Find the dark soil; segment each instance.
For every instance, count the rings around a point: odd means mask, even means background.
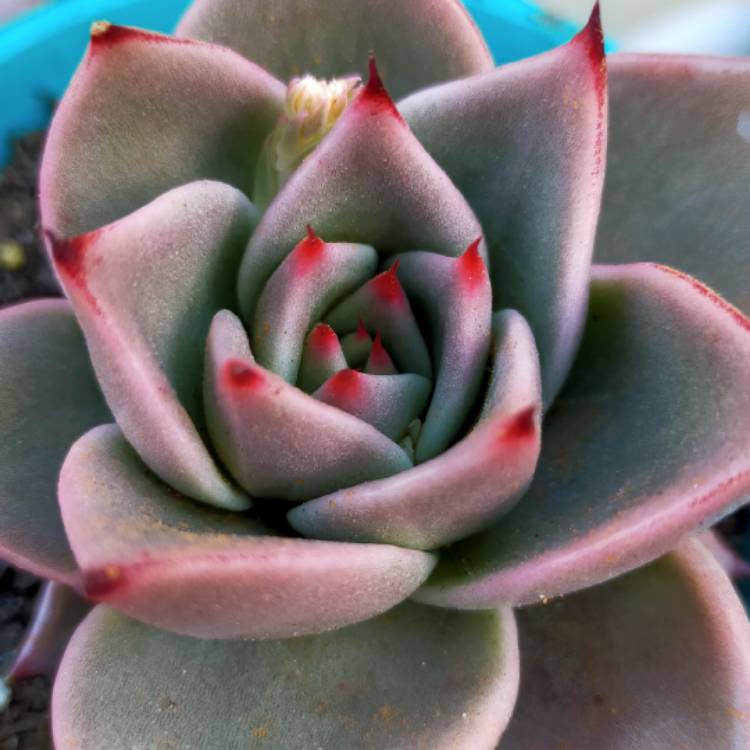
[[[0,176],[0,307],[25,299],[61,294],[38,238],[36,199],[37,169],[43,134],[31,134],[17,143],[13,161]],[[0,750],[50,750],[49,713],[50,681],[44,676],[13,683],[11,703],[5,711],[0,711]],[[40,582],[34,576],[14,570],[0,561],[0,675],[8,667],[30,619]]]
[[[14,156],[10,164],[0,176],[0,307],[24,299],[44,296],[60,296],[60,289],[46,258],[45,252],[39,240],[39,233],[36,204],[36,188],[39,157],[43,140],[42,132],[29,135],[17,142]],[[14,260],[20,250],[23,260],[19,266],[4,259],[11,255]]]

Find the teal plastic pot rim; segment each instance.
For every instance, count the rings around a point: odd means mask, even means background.
[[[60,98],[85,49],[91,23],[99,19],[166,32],[170,32],[191,0],[53,0],[20,16],[0,29],[0,100],[4,105],[0,110],[0,167],[6,163],[10,154],[12,141],[28,132],[46,127],[56,101]],[[575,26],[551,17],[526,0],[464,0],[466,6],[482,30],[498,64],[533,55],[565,42],[578,30]]]

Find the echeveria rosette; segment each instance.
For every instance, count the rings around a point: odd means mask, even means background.
[[[54,698],[54,731],[58,748],[185,746],[496,748],[522,750],[561,744],[577,748],[744,747],[749,737],[750,627],[730,582],[700,542],[683,538],[733,510],[750,488],[750,320],[691,277],[660,265],[591,266],[606,166],[609,172],[597,252],[612,260],[685,261],[747,310],[744,260],[747,146],[729,137],[747,103],[747,63],[683,58],[614,58],[609,81],[597,11],[569,45],[496,70],[481,36],[457,1],[196,0],[173,37],[97,22],[87,54],[54,118],[40,176],[44,234],[68,300],[31,302],[0,312],[0,547],[3,557],[101,601],[79,628],[63,661]],[[696,122],[709,146],[687,152]],[[612,95],[612,156],[608,159],[608,89]],[[728,176],[719,191],[706,175]]]

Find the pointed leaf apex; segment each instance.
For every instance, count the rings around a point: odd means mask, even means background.
[[[372,114],[387,113],[395,117],[399,122],[403,122],[403,120],[386,88],[383,83],[378,70],[374,54],[371,54],[369,60],[369,74],[367,82],[363,88],[358,98],[359,102],[371,109]]]
[[[404,300],[405,296],[397,274],[400,262],[397,258],[388,269],[374,277],[371,282],[373,290],[378,297],[389,303],[395,304]]]
[[[311,224],[306,224],[307,239],[311,241],[318,240],[320,239],[316,234]]]
[[[537,432],[536,419],[536,414],[537,410],[535,406],[529,406],[519,412],[508,421],[505,425],[502,432],[501,438],[503,442],[508,442],[517,443],[531,439],[535,437]]]
[[[90,35],[92,39],[107,34],[112,27],[112,23],[106,20],[97,20],[92,23],[90,27]]]
[[[489,280],[484,261],[479,251],[479,247],[482,237],[480,236],[471,243],[464,252],[456,261],[456,267],[460,281],[471,291],[483,283],[489,283]]]
[[[362,392],[362,374],[355,370],[350,368],[339,371],[332,376],[324,387],[338,401],[345,403],[353,403],[360,399]]]
[[[259,387],[265,382],[265,378],[259,368],[255,367],[248,363],[240,360],[228,360],[224,365],[224,378],[229,389],[251,389]]]
[[[297,245],[293,250],[295,263],[295,270],[298,272],[305,272],[316,266],[321,259],[326,246],[324,241],[317,236],[311,226],[307,224],[307,234]]]
[[[598,0],[593,8],[588,21],[586,25],[575,38],[584,45],[593,68],[603,74],[606,68],[606,58],[604,46],[604,34],[601,22],[600,6]]]
[[[338,337],[334,330],[328,324],[322,323],[318,323],[313,329],[311,334],[310,341],[312,350],[315,355],[324,355],[329,353],[338,346]]]
[[[356,333],[357,337],[363,339],[365,338],[369,339],[369,334],[366,328],[363,318],[359,317],[358,322],[357,329]]]

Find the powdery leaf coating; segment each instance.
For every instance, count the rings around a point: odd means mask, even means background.
[[[288,517],[292,526],[306,536],[335,540],[383,542],[421,549],[434,549],[477,531],[512,508],[522,495],[532,478],[540,447],[541,390],[538,357],[528,323],[514,310],[495,314],[495,328],[492,377],[480,421],[467,436],[436,458],[396,476],[364,484],[310,501],[290,511]]]
[[[597,7],[587,27],[568,44],[536,57],[510,64],[471,79],[430,88],[399,103],[399,109],[416,136],[460,190],[478,216],[488,244],[495,308],[515,308],[527,318],[534,332],[541,356],[545,403],[550,403],[563,383],[575,355],[585,317],[589,273],[604,176],[607,138],[607,76]]]
[[[209,423],[214,446],[238,483],[253,495],[284,500],[306,500],[329,491],[397,473],[411,467],[412,463],[401,448],[377,429],[358,418],[308,395],[267,370],[249,361],[237,359],[229,359],[215,363],[212,378],[215,388]]]
[[[62,469],[59,494],[65,526],[83,576],[85,592],[93,599],[106,602],[141,620],[168,630],[204,638],[283,638],[333,629],[375,616],[406,598],[424,581],[434,566],[433,555],[384,545],[354,545],[276,537],[267,528],[244,515],[204,507],[180,496],[147,471],[115,425],[106,425],[90,431],[73,446]]]
[[[666,267],[638,264],[627,266],[598,266],[594,268],[589,317],[582,345],[570,381],[545,420],[542,455],[530,490],[514,511],[492,527],[450,549],[419,598],[427,602],[470,608],[507,603],[522,604],[586,587],[639,566],[672,549],[683,535],[730,512],[750,487],[750,369],[750,321],[696,281]]]
[[[265,137],[283,109],[285,86],[253,63],[225,48],[123,27],[99,24],[87,53],[57,111],[48,136],[40,178],[40,200],[43,225],[57,235],[68,238],[89,231],[127,215],[171,188],[203,177],[225,181],[249,193],[253,184],[255,164]]]
[[[41,300],[21,304],[0,311],[0,467],[0,554],[4,560],[41,576],[74,585],[78,582],[78,570],[65,535],[56,498],[57,475],[70,444],[94,425],[111,418],[96,383],[83,339],[68,302],[60,300]]]
[[[252,205],[239,191],[222,183],[199,181],[171,190],[122,220],[71,240],[52,239],[55,266],[85,334],[94,369],[115,418],[144,461],[157,475],[181,492],[207,503],[235,509],[247,508],[249,500],[223,477],[203,441],[203,411],[200,398],[203,367],[203,346],[214,312],[234,305],[234,284],[239,258],[257,217]]]
[[[498,750],[533,750],[569,747],[578,750],[653,750],[657,748],[688,750],[744,750],[750,743],[750,628],[744,609],[732,585],[708,551],[693,540],[668,557],[606,584],[518,612],[522,664],[521,691],[513,718]]]
[[[141,747],[239,748],[254,747],[282,750],[307,747],[410,750],[492,750],[509,719],[518,687],[517,637],[512,614],[508,609],[478,613],[458,613],[405,603],[378,618],[330,634],[283,641],[249,642],[196,640],[153,629],[100,606],[76,633],[60,670],[53,698],[53,733],[57,750],[91,749],[130,750],[134,741]],[[123,679],[133,673],[138,679]]]
[[[373,63],[368,83],[342,115],[328,135],[291,177],[265,212],[251,239],[241,266],[238,285],[240,305],[245,321],[251,324],[261,290],[278,265],[292,250],[304,235],[308,224],[328,242],[353,242],[371,245],[383,256],[415,247],[453,256],[461,254],[469,242],[481,235],[479,223],[460,192],[425,150],[402,119],[384,86]],[[479,250],[486,258],[486,249],[483,243]]]
[[[392,94],[397,97],[435,83],[492,70],[493,61],[482,35],[459,0],[370,0],[364,3],[353,3],[348,0],[286,0],[280,3],[269,3],[262,0],[199,0],[192,4],[177,29],[178,36],[207,40],[232,48],[261,65],[283,81],[306,73],[321,78],[335,78],[356,73],[365,76],[368,54],[374,54],[388,79]]]
[[[750,218],[748,189],[750,169],[750,59],[708,58],[694,56],[632,55],[617,54],[610,57],[611,122],[606,183],[595,255],[600,262],[610,263],[648,260],[669,264],[701,279],[745,312],[750,314]]]

